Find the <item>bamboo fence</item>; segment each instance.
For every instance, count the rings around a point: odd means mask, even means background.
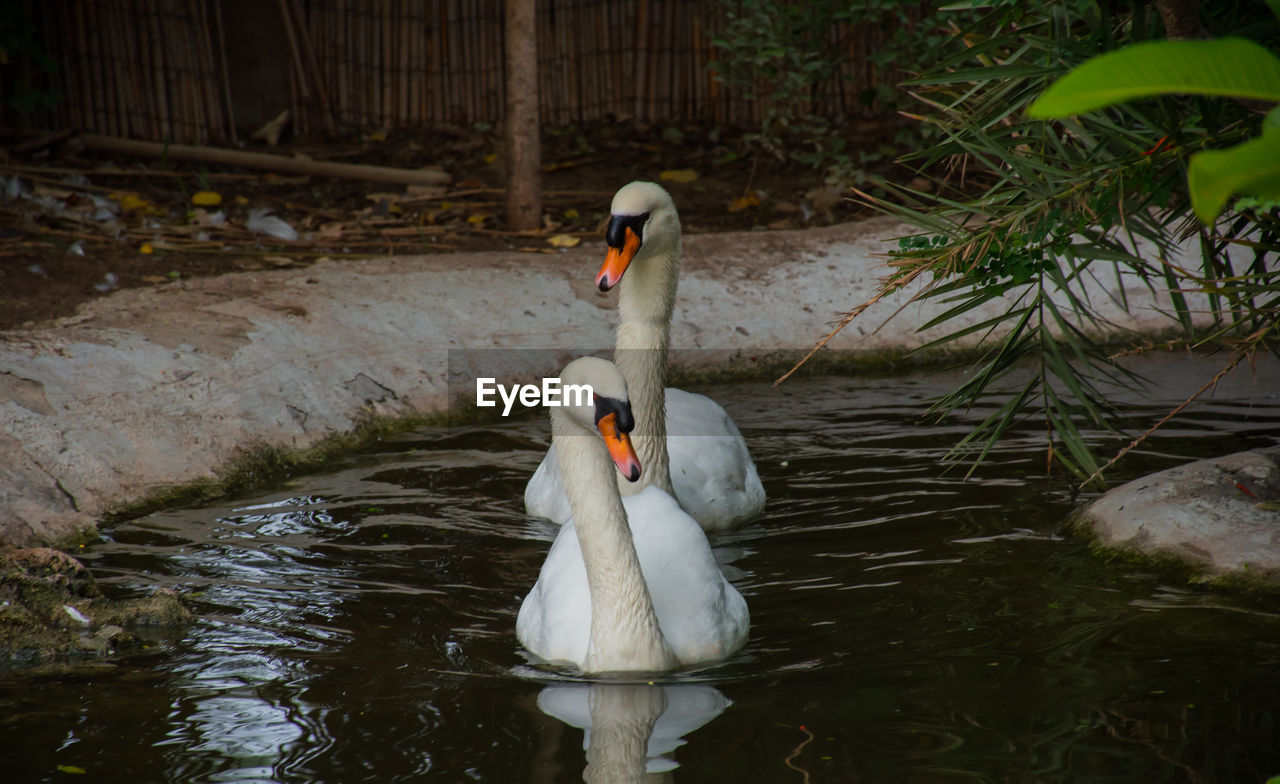
[[[291,109],[295,131],[303,135],[346,128],[377,129],[500,122],[504,111],[502,0],[277,0],[289,50],[290,94],[278,99]],[[10,111],[5,124],[48,129],[71,127],[113,136],[197,144],[236,142],[233,90],[254,90],[258,85],[232,85],[227,74],[228,40],[234,38],[234,20],[225,19],[220,0],[38,0],[30,5],[44,47],[57,65],[56,73],[41,75],[65,97],[58,106],[17,117]],[[698,119],[732,126],[758,122],[761,107],[719,82],[708,66],[718,55],[713,41],[721,31],[723,0],[539,0],[537,18],[541,114],[544,124],[563,125],[613,118],[671,122]],[[846,117],[867,113],[857,99],[864,88],[898,75],[877,73],[866,54],[882,45],[887,32],[869,27],[832,29],[831,38],[848,52],[841,73],[807,97],[817,116]]]

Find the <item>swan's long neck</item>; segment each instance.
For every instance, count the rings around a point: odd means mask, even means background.
[[[619,287],[619,321],[616,337],[615,362],[627,380],[636,426],[631,438],[644,470],[639,482],[628,483],[619,475],[618,487],[623,494],[634,494],[650,484],[672,494],[666,439],[665,395],[670,326],[681,264],[681,238],[677,227],[673,234],[662,238],[667,240],[633,261]]]
[[[586,767],[582,777],[587,784],[611,784],[647,781],[648,744],[655,725],[667,708],[665,690],[659,685],[592,684],[589,698],[591,725]]]
[[[613,464],[601,437],[573,422],[561,409],[551,408],[552,432],[587,574],[592,609],[589,647],[584,669],[590,672],[669,669],[676,664],[659,626],[652,599],[641,570],[624,507],[616,488]]]

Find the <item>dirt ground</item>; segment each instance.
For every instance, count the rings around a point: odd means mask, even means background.
[[[71,139],[20,155],[0,151],[0,329],[18,328],[74,313],[79,304],[119,288],[180,285],[189,278],[235,271],[311,264],[314,260],[498,249],[555,252],[555,246],[602,235],[612,192],[632,179],[660,180],[673,194],[687,233],[759,229],[791,229],[857,219],[872,214],[847,200],[842,186],[825,182],[825,173],[754,150],[743,136],[707,126],[664,127],[632,123],[546,131],[543,146],[545,230],[537,235],[517,235],[503,230],[501,138],[493,128],[437,129],[427,133],[374,134],[319,143],[286,143],[257,151],[335,161],[412,168],[437,164],[453,177],[448,187],[413,191],[400,186],[94,155]],[[877,150],[888,130],[869,123],[851,131],[853,146]],[[275,218],[288,225],[281,237],[262,231]],[[199,192],[215,193],[217,204],[195,204]],[[0,144],[21,148],[24,137],[8,136]],[[887,164],[869,172],[890,174]],[[282,239],[291,228],[298,239]]]

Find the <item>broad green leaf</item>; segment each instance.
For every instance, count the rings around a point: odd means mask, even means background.
[[[1242,38],[1223,38],[1209,41],[1159,41],[1135,44],[1088,60],[1051,85],[1028,109],[1028,116],[1045,119],[1087,112],[1130,99],[1160,94],[1181,93],[1228,96],[1280,102],[1280,59],[1260,45]]]
[[[1280,199],[1280,131],[1272,130],[1253,140],[1224,150],[1203,151],[1192,156],[1188,170],[1188,184],[1195,213],[1203,224],[1211,224],[1234,193],[1271,199]]]

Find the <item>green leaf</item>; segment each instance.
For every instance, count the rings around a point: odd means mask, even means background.
[[[1088,60],[1051,85],[1027,110],[1029,116],[1044,119],[1088,112],[1134,98],[1173,93],[1188,93],[1237,97],[1280,102],[1280,59],[1260,45],[1242,38],[1224,38],[1210,41],[1160,41],[1135,44]]]
[[[1202,223],[1211,225],[1232,195],[1238,193],[1266,199],[1280,199],[1280,131],[1270,130],[1258,138],[1225,150],[1203,151],[1192,156],[1188,170],[1188,185],[1195,213]]]

